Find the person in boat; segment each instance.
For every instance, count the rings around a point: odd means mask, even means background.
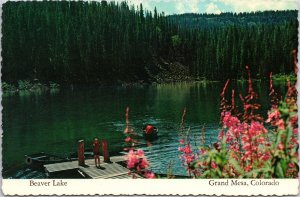
[[[150,125],[147,125],[144,131],[145,131],[145,134],[152,134],[154,131],[154,127],[153,126],[149,124]]]
[[[93,145],[93,149],[95,164],[96,167],[100,167],[100,155],[99,146],[99,142],[97,138],[95,138],[94,141]]]

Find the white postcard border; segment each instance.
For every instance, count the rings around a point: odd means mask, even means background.
[[[149,179],[145,180],[137,179],[100,179],[96,180],[86,179],[2,179],[2,191],[4,195],[86,195],[166,195],[228,195],[232,196],[243,195],[274,195],[278,196],[287,195],[297,195],[298,193],[299,179]],[[274,185],[261,185],[261,182],[273,184]],[[217,183],[224,183],[221,185],[215,184]]]

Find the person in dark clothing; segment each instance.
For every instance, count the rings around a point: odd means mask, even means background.
[[[99,146],[99,142],[97,138],[95,138],[94,141],[93,145],[93,149],[95,164],[96,167],[100,167],[100,157]]]

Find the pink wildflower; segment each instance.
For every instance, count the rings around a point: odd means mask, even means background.
[[[261,123],[255,121],[251,122],[251,123],[249,132],[250,136],[254,136],[258,135],[262,133],[267,133],[267,131]]]
[[[264,161],[266,161],[270,159],[271,157],[269,153],[265,154],[263,154],[260,158]]]
[[[265,140],[265,138],[263,137],[259,137],[257,141],[260,143],[264,142]]]
[[[240,151],[240,147],[239,144],[237,144],[236,142],[230,145],[230,149],[235,152],[236,152]]]
[[[278,129],[283,130],[285,130],[284,122],[283,119],[278,120],[276,123],[276,127],[277,125]]]
[[[249,150],[251,148],[251,144],[249,143],[245,143],[243,147],[245,150]]]
[[[252,146],[251,149],[251,151],[255,153],[256,151],[257,153],[258,147],[256,146]]]
[[[135,162],[129,161],[127,163],[127,168],[130,169],[134,168],[135,166]]]
[[[191,155],[184,155],[183,157],[185,160],[186,164],[188,164],[192,162],[195,158],[193,154],[189,154]]]
[[[246,157],[248,157],[252,154],[251,151],[246,151],[244,155]]]
[[[298,122],[298,115],[295,115],[290,118],[290,122],[293,126],[294,125]]]
[[[226,140],[227,144],[228,142],[232,142],[235,138],[235,136],[232,130],[228,130],[226,134]]]
[[[145,174],[145,177],[149,179],[155,179],[156,178],[154,173],[152,172],[148,172],[148,170]]]
[[[127,168],[128,168],[130,169],[135,167],[135,166],[139,161],[133,150],[130,150],[128,154],[127,155],[127,160],[128,158],[127,163]]]
[[[125,142],[130,142],[132,139],[129,137],[128,136],[125,140]]]
[[[243,136],[242,138],[242,142],[245,143],[250,141],[250,138],[247,136]]]
[[[213,160],[211,163],[211,168],[216,169],[218,166]]]
[[[188,145],[187,145],[180,149],[180,151],[186,154],[188,154],[192,153],[192,151],[189,143]]]
[[[294,137],[292,137],[292,141],[291,139],[292,143],[293,143],[297,145],[298,143],[298,139]],[[297,130],[297,132],[298,132],[298,131]]]
[[[249,165],[245,167],[245,171],[247,172],[251,171],[252,167],[252,165]]]
[[[138,149],[137,152],[137,154],[139,157],[143,157],[144,155],[144,151],[140,149]]]
[[[280,150],[283,150],[284,148],[284,146],[281,142],[278,146],[279,151]]]
[[[277,120],[280,116],[280,111],[279,113],[278,109],[276,109],[273,111],[268,113],[268,120],[267,118],[266,123],[268,123],[272,121],[273,120]]]
[[[294,128],[293,131],[294,134],[298,134],[298,128]]]
[[[230,129],[231,128],[235,128],[240,122],[238,118],[233,116],[232,116],[230,112],[226,112],[223,118],[223,125],[228,128]]]
[[[140,163],[139,165],[141,169],[144,169],[148,167],[149,165],[148,161],[144,158],[143,158]]]
[[[220,140],[220,142],[223,138],[225,134],[224,130],[221,130],[218,135],[218,140]]]
[[[200,148],[200,154],[206,154],[207,152],[208,151],[203,148]]]
[[[290,168],[294,168],[295,166],[295,164],[293,163],[289,163],[288,166]]]

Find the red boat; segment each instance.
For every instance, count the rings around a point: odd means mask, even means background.
[[[143,135],[146,140],[152,141],[158,138],[158,129],[152,125],[149,124],[147,125],[143,128]]]

